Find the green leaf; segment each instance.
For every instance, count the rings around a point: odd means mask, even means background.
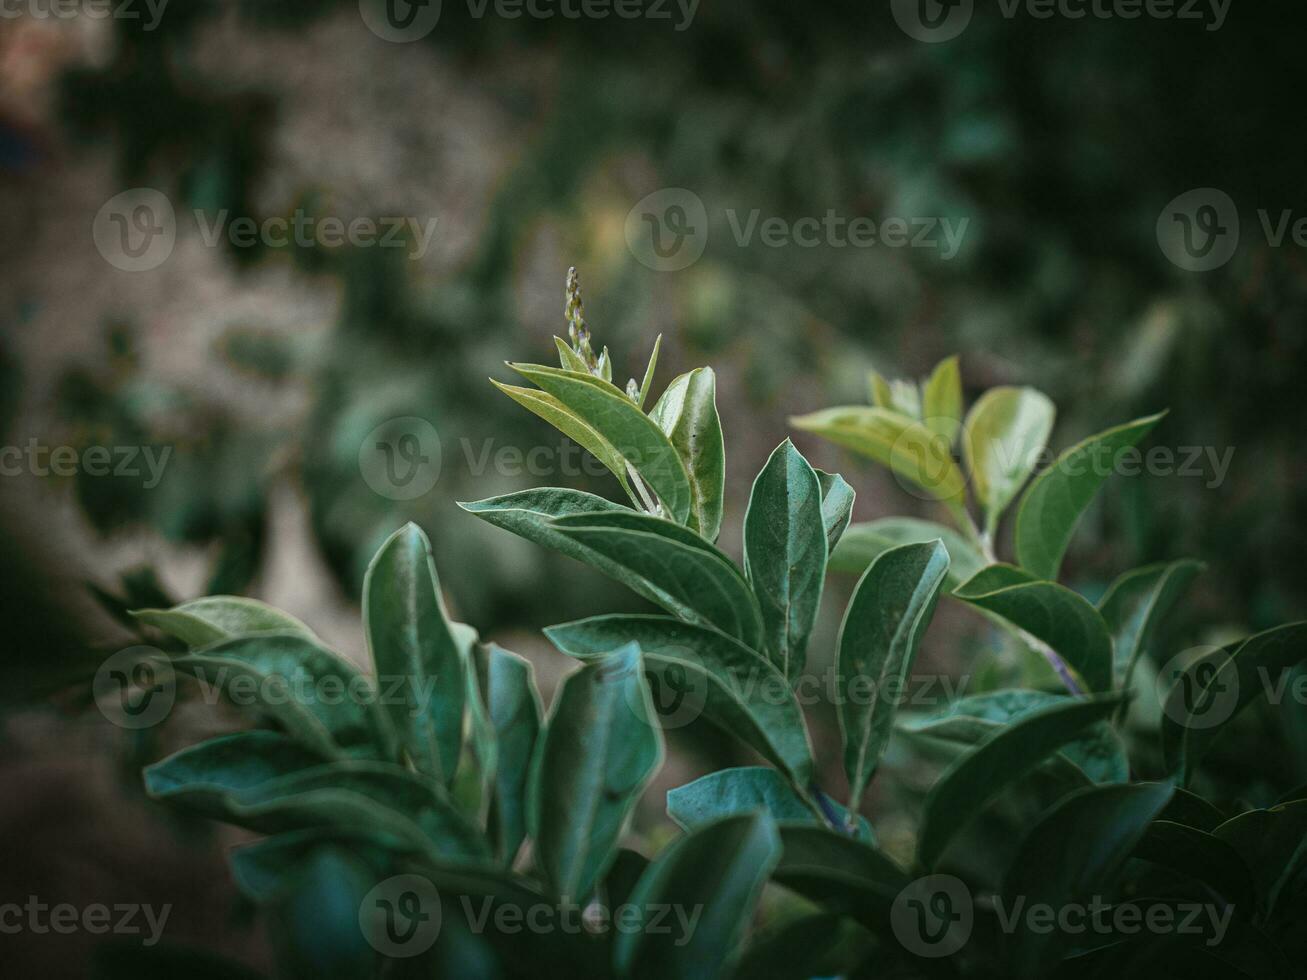
[[[754,482],[744,523],[744,572],[759,604],[764,625],[767,653],[791,682],[802,673],[806,660],[807,643],[819,610],[827,560],[827,531],[823,520],[821,484],[811,466],[787,439],[774,451]]]
[[[662,336],[660,333],[656,339],[640,386],[637,407],[642,409],[647,402],[648,396],[651,389],[659,357]]]
[[[901,685],[907,678],[943,586],[949,559],[942,542],[905,545],[885,552],[873,561],[858,583],[846,611],[840,633],[837,668],[840,687],[836,707],[843,742],[844,766],[850,785],[849,810],[856,811],[888,743]]]
[[[983,808],[1006,788],[1034,769],[1048,757],[1079,737],[1085,729],[1108,718],[1121,700],[1114,697],[1079,699],[1038,711],[1012,722],[959,758],[939,777],[925,800],[918,842],[918,861],[927,868],[935,867],[950,842]]]
[[[1213,836],[1227,843],[1239,854],[1250,871],[1262,906],[1267,916],[1275,913],[1286,891],[1307,865],[1307,801],[1299,801],[1261,810],[1254,810],[1243,813],[1222,824],[1213,831]]]
[[[322,980],[349,980],[370,975],[376,964],[376,953],[359,927],[359,913],[364,900],[376,881],[375,873],[348,849],[327,845],[308,852],[299,866],[289,875],[286,889],[268,908],[272,926],[278,937],[277,950],[280,975],[312,977]]]
[[[409,523],[393,534],[380,548],[366,571],[363,590],[363,625],[370,649],[385,710],[404,748],[418,770],[447,785],[452,783],[461,751],[466,686],[464,663],[445,610],[429,540],[416,525]]]
[[[627,472],[627,462],[610,443],[583,419],[555,397],[539,390],[517,386],[506,385],[491,379],[495,387],[545,421],[552,425],[574,442],[591,453],[616,477],[626,493],[638,502],[629,483]]]
[[[1154,783],[1089,788],[1065,798],[1042,817],[1022,842],[1007,874],[1004,889],[1010,908],[1022,899],[1027,906],[1044,906],[1057,910],[1076,903],[1085,904],[1108,889],[1155,817],[1162,811],[1171,796],[1171,785]],[[1067,937],[1056,930],[1030,930],[1020,918],[1013,940],[1010,966],[1015,977],[1036,978],[1051,976],[1064,951],[1057,942]]]
[[[1166,413],[1160,413],[1113,428],[1087,439],[1066,451],[1049,467],[1037,476],[1024,493],[1017,512],[1015,538],[1018,563],[1040,579],[1055,580],[1064,554],[1077,524],[1093,497],[1115,468],[1120,454],[1134,446],[1157,425]]]
[[[889,517],[851,526],[833,552],[830,561],[833,570],[861,575],[875,558],[891,548],[906,544],[923,543],[938,539],[942,541],[949,555],[950,565],[945,585],[950,591],[969,579],[985,565],[985,560],[976,548],[960,534],[948,526],[931,521],[902,517]]]
[[[986,514],[986,529],[992,533],[1001,515],[1037,467],[1054,423],[1057,409],[1049,398],[1033,388],[998,387],[988,391],[978,399],[967,416],[963,431],[962,448],[976,497]]]
[[[1188,785],[1200,763],[1226,725],[1247,705],[1265,693],[1263,678],[1274,679],[1303,661],[1307,654],[1307,622],[1281,626],[1255,635],[1213,654],[1187,669],[1171,690],[1166,700],[1160,733],[1164,756],[1170,771],[1177,774],[1182,785]]]
[[[1024,571],[1009,566],[995,565],[982,571],[952,593],[956,598],[996,615],[1048,645],[1078,672],[1092,691],[1102,692],[1112,689],[1112,640],[1106,624],[1096,609],[1080,595],[1054,582],[1030,581]]]
[[[703,827],[673,842],[654,860],[637,885],[629,903],[639,911],[638,928],[619,933],[614,944],[614,962],[619,978],[710,980],[725,974],[736,956],[766,881],[780,856],[781,845],[775,824],[762,813],[727,818]],[[661,908],[685,913],[685,919],[674,923],[670,931],[654,928],[649,916],[662,916]]]
[[[1194,577],[1206,567],[1203,563],[1190,559],[1141,567],[1123,574],[1110,587],[1098,604],[1098,608],[1113,637],[1115,668],[1114,672],[1119,686],[1128,691],[1135,664],[1151,644],[1159,622],[1184,592]]]
[[[959,507],[965,495],[965,478],[953,460],[946,442],[920,422],[888,409],[853,406],[834,408],[791,419],[791,424],[802,430],[812,432],[891,468],[895,473],[919,487],[930,497]]]
[[[670,692],[675,698],[673,717],[680,724],[687,724],[697,711],[781,769],[796,787],[806,788],[812,778],[813,762],[803,714],[787,680],[767,659],[720,632],[660,616],[608,615],[545,628],[546,635],[563,653],[588,661],[603,661],[614,650],[632,642],[642,649],[646,667],[658,684],[655,706],[666,707],[664,695]]]
[[[685,785],[669,790],[667,794],[667,813],[683,829],[689,831],[723,817],[765,810],[775,821],[813,823],[824,827],[823,822],[777,770],[766,767],[741,767],[717,771]],[[844,827],[852,821],[858,829],[858,839],[871,842],[873,838],[870,826],[863,817],[851,818],[845,809],[832,801],[830,805]]]
[[[874,930],[883,931],[890,926],[889,913],[895,898],[911,881],[906,872],[876,847],[843,834],[813,826],[790,823],[781,826],[782,857],[773,874],[777,882],[825,908],[846,913]]]
[[[969,733],[951,723],[964,719],[1002,725],[1049,707],[1068,703],[1068,695],[1029,690],[1007,689],[963,698],[951,703],[945,710],[928,716],[905,719],[899,724],[902,729],[918,735],[964,741],[972,745],[992,732],[983,730],[980,738],[972,738]],[[1125,782],[1129,781],[1129,762],[1125,747],[1110,725],[1103,723],[1089,727],[1083,735],[1065,746],[1059,754],[1083,771],[1088,778],[1100,783]]]
[[[624,394],[610,384],[591,375],[534,365],[512,364],[515,370],[553,396],[584,420],[624,458],[630,462],[660,498],[670,518],[681,524],[687,523],[691,515],[692,493],[690,478],[676,448],[656,423],[648,417]]]
[[[584,374],[589,373],[589,368],[584,359],[562,338],[555,336],[554,341],[559,354],[560,366],[563,370]]]
[[[868,958],[873,944],[867,932],[844,917],[834,913],[815,913],[784,920],[751,942],[733,975],[733,980],[808,980],[813,977],[853,976],[858,965]]]
[[[889,382],[878,372],[873,369],[868,371],[868,387],[871,404],[876,407],[894,410],[893,395]]]
[[[339,755],[341,748],[388,759],[393,754],[393,734],[377,703],[379,699],[374,683],[349,662],[301,634],[260,633],[221,641],[173,660],[175,669],[192,674],[200,681],[206,699],[210,699],[209,686],[217,688],[238,706],[249,707],[279,722],[291,736],[322,755]]]
[[[193,648],[207,646],[225,639],[267,632],[294,633],[316,642],[316,637],[308,627],[296,618],[258,600],[233,596],[210,596],[181,604],[170,609],[146,609],[133,611],[132,615],[141,623],[158,628]]]
[[[327,845],[346,846],[365,857],[374,867],[381,869],[388,865],[390,857],[381,838],[363,831],[354,832],[320,828],[312,828],[273,835],[231,851],[228,856],[234,882],[240,891],[253,902],[261,904],[275,899],[286,891],[295,872],[313,851]]]
[[[632,643],[598,662],[584,666],[563,680],[533,760],[529,803],[530,825],[537,863],[556,894],[581,903],[589,897],[610,863],[629,816],[642,791],[662,763],[662,736],[652,721],[653,710],[643,677],[640,649]]]
[[[483,648],[485,673],[483,689],[490,719],[497,743],[498,761],[490,820],[491,835],[500,858],[510,866],[526,834],[526,813],[527,776],[540,727],[541,709],[533,678],[533,669],[528,661],[492,643]]]
[[[703,367],[678,376],[668,387],[648,415],[666,435],[679,455],[689,477],[692,494],[689,525],[710,542],[716,540],[721,526],[724,502],[725,463],[722,430],[715,402],[715,375],[711,368]]]
[[[762,649],[763,627],[759,605],[742,574],[728,558],[708,546],[679,541],[666,532],[667,522],[654,518],[641,519],[636,515],[595,514],[556,519],[553,528],[602,558],[619,573],[613,576],[642,595],[654,597],[654,601],[685,621],[712,626],[740,640],[753,649]]]
[[[1134,851],[1133,857],[1153,862],[1209,885],[1229,903],[1241,910],[1251,910],[1256,900],[1252,877],[1240,854],[1228,843],[1217,836],[1195,828],[1167,820],[1165,809],[1150,826]]]
[[[499,768],[499,754],[497,733],[491,720],[488,699],[488,654],[475,629],[465,624],[450,624],[463,664],[466,683],[467,738],[451,790],[469,812],[475,813],[479,826],[489,828],[489,812],[493,801]]]
[[[952,356],[942,361],[936,366],[923,388],[923,402],[922,413],[927,426],[952,446],[956,440],[963,419],[963,397],[958,356]]]
[[[856,494],[842,476],[814,468],[821,488],[822,502],[822,516],[827,538],[828,552],[833,551],[848,527],[851,519]]]

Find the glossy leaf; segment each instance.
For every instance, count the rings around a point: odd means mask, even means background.
[[[792,681],[802,673],[805,664],[808,640],[819,610],[827,560],[827,532],[822,513],[821,483],[811,466],[787,439],[775,450],[754,482],[744,524],[744,571],[759,604],[764,625],[766,651],[781,672]]]
[[[744,578],[735,565],[714,549],[678,541],[651,524],[659,519],[648,518],[641,530],[635,530],[632,515],[619,515],[615,521],[607,521],[604,513],[592,517],[580,516],[555,520],[553,528],[602,558],[619,573],[613,576],[642,594],[652,596],[659,605],[688,622],[712,626],[746,643],[751,649],[762,649],[763,625],[758,603]]]
[[[839,692],[836,707],[843,743],[844,765],[850,786],[849,809],[856,812],[889,740],[901,685],[909,674],[939,596],[948,566],[948,555],[942,543],[908,544],[885,552],[873,561],[858,583],[846,611],[840,633],[837,661]]]
[[[1167,697],[1160,732],[1164,756],[1171,771],[1177,774],[1182,785],[1188,785],[1201,761],[1226,725],[1245,707],[1257,698],[1265,696],[1267,679],[1273,684],[1307,657],[1307,622],[1278,627],[1253,636],[1205,659],[1205,664],[1191,666],[1178,680]]]
[[[671,383],[648,415],[667,436],[679,455],[690,480],[691,500],[689,525],[710,542],[717,539],[722,521],[724,502],[725,461],[723,437],[715,400],[715,375],[711,368],[703,367],[679,376]]]
[[[951,446],[956,440],[963,418],[963,396],[958,357],[954,356],[941,361],[934,369],[922,388],[922,414],[927,426]]]
[[[812,777],[812,756],[802,712],[788,682],[767,659],[720,632],[660,616],[607,615],[546,628],[545,633],[560,651],[586,661],[603,661],[614,650],[634,642],[643,652],[646,667],[658,684],[656,705],[668,707],[663,696],[671,692],[678,721],[689,722],[689,715],[697,711],[784,771],[794,785],[806,788]]]
[[[446,613],[429,540],[417,526],[409,522],[382,545],[366,571],[363,590],[363,623],[385,709],[403,747],[418,770],[450,786],[460,757],[466,690],[465,665]]]
[[[986,528],[992,532],[1000,516],[1036,469],[1054,424],[1056,408],[1048,397],[1032,388],[998,387],[989,390],[976,401],[968,415],[963,429],[962,448],[976,498],[986,514]]]
[[[1015,538],[1018,564],[1040,579],[1056,580],[1063,556],[1082,514],[1114,468],[1121,453],[1134,446],[1158,424],[1165,412],[1112,428],[1085,440],[1063,453],[1053,464],[1038,475],[1024,493],[1017,512]]]
[[[233,596],[210,596],[181,604],[170,609],[146,609],[134,611],[132,615],[141,623],[158,628],[193,648],[203,647],[229,638],[267,632],[294,633],[316,641],[313,632],[298,619],[258,600]]]
[[[672,520],[684,524],[690,520],[692,499],[690,478],[676,448],[661,429],[624,394],[610,384],[590,375],[535,365],[513,364],[514,369],[557,399],[582,418],[624,458],[630,462],[658,496]]]
[[[629,816],[645,786],[661,764],[663,755],[661,734],[651,720],[653,711],[644,679],[639,648],[632,643],[596,663],[586,665],[563,680],[535,754],[529,796],[530,827],[538,866],[556,893],[580,903],[589,897],[611,862]]]
[[[939,777],[926,798],[918,841],[918,861],[929,869],[935,866],[951,841],[984,807],[1004,790],[1056,752],[1082,735],[1087,728],[1108,718],[1121,701],[1116,697],[1079,699],[1040,710],[1010,723],[958,759]]]
[[[1108,889],[1149,826],[1165,806],[1171,795],[1171,785],[1153,783],[1089,788],[1065,798],[1044,815],[1023,840],[1007,874],[1003,889],[1010,909],[1021,899],[1026,905],[1063,909],[1074,903],[1086,904]],[[1065,951],[1058,943],[1068,938],[1056,930],[1030,929],[1020,919],[1013,939],[1010,966],[1014,976],[1035,979],[1050,976]]]
[[[1027,580],[1025,573],[1010,566],[990,566],[953,591],[956,598],[992,613],[1048,645],[1078,672],[1092,691],[1102,692],[1112,689],[1112,640],[1106,624],[1096,609],[1080,595],[1056,583]]]
[[[1113,583],[1097,605],[1113,637],[1115,675],[1120,687],[1127,690],[1137,661],[1150,645],[1160,621],[1188,587],[1193,578],[1204,569],[1203,563],[1189,560],[1143,566],[1123,574]]]
[[[790,784],[777,770],[766,767],[741,767],[717,771],[685,785],[669,790],[667,794],[667,813],[683,829],[689,831],[723,817],[763,810],[778,822],[802,822],[825,826],[824,822],[794,790]],[[860,816],[854,820],[859,839],[870,842],[873,837],[869,824]],[[847,810],[832,801],[830,805],[842,828],[851,821]]]
[[[875,460],[917,486],[932,498],[958,505],[965,495],[965,478],[953,460],[946,442],[920,422],[890,410],[855,406],[834,408],[791,419],[792,424]]]
[[[923,543],[938,539],[942,541],[949,555],[950,564],[945,587],[951,590],[969,579],[985,565],[985,561],[977,549],[958,532],[943,524],[914,518],[890,517],[851,526],[832,553],[830,561],[833,570],[861,575],[875,558],[891,548],[906,544]]]
[[[837,474],[831,474],[819,469],[814,469],[821,487],[822,501],[822,516],[827,538],[828,553],[834,549],[849,526],[856,494],[843,477]]]
[[[639,910],[639,928],[620,932],[614,943],[614,962],[618,977],[657,980],[668,977],[709,980],[723,975],[735,958],[764,886],[780,855],[781,843],[774,823],[762,813],[725,818],[690,833],[668,846],[651,864],[637,885],[629,903]],[[663,916],[659,909],[685,912],[685,918],[673,923],[670,931],[654,928],[653,915]],[[688,923],[689,916],[698,916],[692,927]]]

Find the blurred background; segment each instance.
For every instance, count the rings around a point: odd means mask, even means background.
[[[231,723],[187,706],[149,739],[110,727],[88,701],[87,680],[107,655],[134,642],[120,612],[220,592],[258,596],[297,615],[349,657],[364,656],[357,601],[368,558],[403,520],[427,530],[454,615],[534,660],[546,697],[569,664],[538,637],[541,625],[641,604],[597,574],[463,514],[454,502],[552,483],[614,496],[618,486],[486,380],[511,378],[504,360],[552,362],[568,265],[578,266],[594,339],[612,348],[618,381],[641,373],[655,337],[664,337],[658,389],[683,369],[712,364],[727,443],[729,501],[721,546],[736,556],[748,486],[796,413],[867,400],[867,370],[914,379],[957,352],[969,399],[993,384],[1034,384],[1059,404],[1055,448],[1135,416],[1171,408],[1150,442],[1175,454],[1172,470],[1113,480],[1080,529],[1064,577],[1093,598],[1122,570],[1161,559],[1200,557],[1210,568],[1167,624],[1173,649],[1303,618],[1307,467],[1301,451],[1307,357],[1307,203],[1300,93],[1303,6],[1279,1],[1175,4],[1171,16],[1111,16],[1113,4],[1027,5],[710,0],[636,4],[603,18],[578,2],[385,4],[362,0],[119,0],[87,4],[7,0],[0,23],[0,614],[4,627],[0,897],[173,903],[167,938],[266,965],[259,925],[234,896],[221,856],[232,837],[159,813],[141,797],[138,765]],[[818,467],[843,473],[859,493],[855,519],[932,512],[880,469],[808,437],[795,439]],[[674,732],[672,757],[642,815],[641,830],[657,843],[665,789],[740,757],[707,730]],[[5,936],[19,975],[85,976],[98,936]],[[994,643],[982,619],[944,605],[924,646],[924,664],[959,670]],[[425,467],[416,484],[397,484],[368,453],[379,430],[418,437]],[[1241,755],[1255,789],[1260,765],[1307,782],[1307,725],[1263,716],[1254,724],[1297,732],[1293,755]],[[832,578],[810,663],[827,666],[849,581]],[[833,708],[812,706],[820,759],[840,781]],[[881,793],[870,810],[890,845],[903,811]]]

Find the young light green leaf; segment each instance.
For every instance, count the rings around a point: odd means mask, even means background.
[[[780,856],[781,845],[775,824],[764,814],[756,813],[722,819],[688,834],[667,847],[640,878],[629,904],[639,910],[638,928],[620,932],[614,944],[614,962],[618,977],[657,980],[668,977],[710,980],[725,975],[733,963],[764,886]],[[650,919],[661,909],[682,910],[697,917],[692,927],[685,922],[670,931],[653,928]]]
[[[1062,559],[1077,524],[1093,497],[1116,467],[1120,454],[1134,446],[1157,425],[1166,413],[1159,413],[1105,431],[1087,439],[1063,453],[1052,465],[1039,474],[1025,491],[1017,511],[1015,539],[1018,564],[1042,580],[1056,580]]]
[[[402,746],[418,770],[449,786],[453,780],[461,751],[466,685],[464,661],[446,615],[429,539],[411,522],[393,534],[381,547],[366,571],[363,590],[363,624],[381,691],[397,690],[404,696],[381,699]]]
[[[891,387],[888,381],[877,370],[871,369],[868,373],[868,390],[872,406],[889,410],[895,410]]]
[[[1033,388],[998,387],[989,390],[978,399],[967,416],[962,435],[962,448],[976,497],[986,514],[986,529],[992,534],[1002,513],[1036,469],[1054,423],[1057,409],[1048,397]]]
[[[667,814],[683,829],[689,831],[723,817],[765,810],[776,822],[801,822],[826,826],[822,820],[777,770],[766,767],[739,767],[714,772],[688,784],[669,790],[667,794]],[[851,822],[856,826],[858,839],[874,842],[870,826],[864,818],[857,816],[851,818],[847,810],[832,801],[830,805],[842,828]]]
[[[170,609],[146,609],[133,611],[132,615],[140,622],[158,628],[193,648],[203,647],[229,638],[269,632],[294,633],[316,641],[314,633],[298,619],[255,599],[220,595],[206,597],[183,603]]]
[[[785,677],[763,656],[718,631],[662,616],[606,615],[546,628],[545,633],[561,652],[588,661],[603,661],[613,650],[633,642],[643,651],[646,668],[656,682],[655,708],[679,725],[688,724],[698,712],[748,745],[784,772],[793,785],[805,791],[812,779],[813,761],[803,714]]]
[[[1243,708],[1265,693],[1265,678],[1275,682],[1307,657],[1307,621],[1274,628],[1217,651],[1188,668],[1177,680],[1165,702],[1160,735],[1164,757],[1171,772],[1176,773],[1182,786],[1188,785],[1201,761],[1225,727]]]
[[[1011,566],[997,565],[984,569],[953,592],[956,598],[996,615],[1048,645],[1078,672],[1092,691],[1100,692],[1112,690],[1112,640],[1106,624],[1096,609],[1080,595],[1054,582],[1030,581],[1026,572]]]
[[[648,397],[656,370],[660,351],[662,335],[660,333],[656,339],[640,386],[637,407],[642,409],[647,402]]]
[[[936,522],[904,517],[889,517],[851,526],[831,555],[830,565],[833,570],[861,575],[875,558],[891,548],[906,544],[921,543],[937,539],[942,541],[949,555],[950,564],[945,587],[951,591],[969,579],[985,566],[985,560],[973,544],[952,528]]]
[[[725,459],[722,431],[715,401],[715,372],[706,366],[678,376],[668,387],[648,415],[668,437],[679,455],[689,476],[692,495],[689,525],[711,542],[717,539],[721,526],[724,502]]]
[[[593,376],[536,365],[513,364],[514,369],[564,404],[606,440],[625,459],[629,461],[659,497],[670,519],[685,525],[690,519],[693,499],[690,477],[676,448],[665,433],[623,393],[609,383]]]
[[[1151,643],[1160,620],[1184,592],[1194,577],[1205,568],[1203,563],[1191,559],[1140,567],[1124,574],[1113,583],[1098,604],[1098,608],[1113,637],[1115,674],[1119,687],[1128,690],[1135,665]]]
[[[907,677],[941,591],[950,560],[941,541],[906,545],[887,551],[875,559],[859,581],[845,613],[840,633],[837,667],[841,695],[836,705],[844,752],[844,764],[850,787],[849,810],[856,812],[889,740],[900,687]]]
[[[599,513],[592,520],[584,515],[554,520],[553,528],[603,559],[620,573],[613,576],[642,594],[656,596],[655,601],[685,621],[715,627],[755,649],[762,649],[763,625],[758,603],[744,578],[734,564],[710,547],[679,541],[648,521],[638,531],[631,515],[618,515],[610,522],[608,513]]]
[[[802,430],[811,432],[877,461],[923,490],[929,497],[957,506],[965,496],[965,478],[953,460],[946,442],[920,422],[888,409],[856,407],[834,408],[791,419],[791,424]]]
[[[560,357],[560,367],[564,370],[584,374],[589,373],[589,368],[583,358],[562,338],[555,336],[554,341]]]
[[[813,469],[787,438],[774,452],[754,482],[744,523],[744,572],[759,604],[764,625],[766,651],[781,672],[792,682],[804,671],[808,639],[819,610],[827,560],[827,530],[823,520],[821,485]]]
[[[814,468],[821,488],[822,502],[822,516],[827,538],[828,554],[834,549],[849,525],[855,500],[855,493],[842,476]]]
[[[583,419],[555,397],[537,389],[503,384],[492,379],[492,384],[527,409],[556,428],[573,441],[596,457],[618,480],[623,489],[634,502],[639,502],[629,483],[627,472],[627,462],[610,443]]]
[[[532,755],[540,728],[541,710],[533,679],[533,669],[528,661],[492,643],[480,649],[479,658],[483,668],[483,690],[497,745],[498,761],[490,818],[490,832],[500,858],[507,864],[511,864],[526,834],[526,803],[527,781]]]
[[[952,446],[956,440],[963,419],[963,397],[958,356],[953,356],[943,360],[937,365],[924,385],[922,396],[922,415],[927,426]]]
[[[1037,711],[1005,726],[957,760],[939,777],[926,798],[918,841],[918,861],[927,868],[935,867],[950,842],[991,800],[1054,753],[1079,737],[1089,727],[1108,718],[1121,701],[1113,696],[1070,701]]]
[[[1151,823],[1166,806],[1173,788],[1168,784],[1150,783],[1089,788],[1063,799],[1039,820],[1022,842],[1007,875],[1004,889],[1010,906],[1021,899],[1029,906],[1065,909],[1076,903],[1085,904],[1109,888]],[[1032,929],[1021,919],[1015,932],[1010,963],[1013,976],[1033,979],[1051,976],[1065,951],[1066,935],[1058,930]]]
[[[563,680],[533,759],[528,810],[537,863],[557,895],[582,903],[589,897],[611,861],[628,818],[645,786],[661,764],[663,754],[662,737],[655,724],[638,646],[630,644],[598,662],[586,665]]]

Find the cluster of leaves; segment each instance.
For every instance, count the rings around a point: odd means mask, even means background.
[[[593,352],[573,279],[568,304],[571,343],[558,339],[560,366],[512,365],[538,387],[497,386],[600,458],[629,496],[631,507],[564,487],[529,490],[462,505],[471,514],[602,571],[663,610],[662,614],[604,615],[547,628],[551,642],[582,665],[565,680],[544,723],[527,664],[447,618],[428,541],[411,525],[394,534],[371,563],[362,601],[375,678],[324,649],[303,624],[249,600],[216,597],[138,616],[188,644],[173,666],[223,686],[293,677],[403,696],[340,706],[275,697],[260,707],[274,726],[214,739],[147,769],[153,796],[273,835],[232,856],[242,888],[285,918],[294,968],[366,976],[376,963],[353,923],[307,943],[297,914],[353,916],[375,882],[407,869],[427,876],[451,907],[432,957],[467,972],[653,976],[808,976],[903,969],[910,975],[1094,976],[1179,963],[1210,975],[1267,975],[1301,951],[1291,924],[1305,902],[1307,793],[1269,809],[1226,811],[1190,792],[1220,726],[1200,723],[1226,690],[1238,692],[1230,717],[1256,697],[1258,672],[1286,670],[1300,658],[1307,625],[1280,627],[1215,652],[1187,670],[1168,696],[1157,782],[1131,782],[1139,764],[1122,732],[1133,675],[1165,612],[1200,567],[1186,561],[1126,573],[1096,607],[1054,579],[1077,522],[1111,467],[1081,465],[1136,445],[1161,416],[1119,426],[1069,449],[1025,487],[1052,426],[1053,405],[1033,389],[994,389],[964,414],[957,361],[942,363],[923,388],[873,377],[873,407],[837,408],[796,422],[883,462],[946,506],[958,527],[903,521],[850,526],[854,493],[841,477],[815,470],[787,439],[755,479],[744,521],[742,567],[713,545],[722,523],[725,460],[711,368],[677,376],[648,411],[658,347],[640,382],[614,386],[609,352]],[[943,868],[966,875],[971,893],[1064,906],[1109,895],[1113,904],[1203,898],[1231,908],[1237,927],[1217,945],[1174,934],[1072,936],[1027,928],[1001,936],[991,901],[978,902],[976,936],[941,959],[903,939],[902,897]],[[956,701],[935,716],[900,716],[887,692],[910,675],[922,637],[942,594],[977,609],[1046,658],[1065,689],[994,689]],[[686,832],[650,862],[619,845],[634,806],[663,759],[659,716],[676,710],[688,690],[704,716],[769,763],[719,771],[668,793],[668,813]],[[849,791],[841,807],[816,782],[812,743],[796,693],[829,565],[861,572],[838,634],[836,701]],[[704,917],[688,938],[655,931],[505,934],[467,929],[466,899],[519,909],[542,903],[702,907]],[[938,750],[948,760],[925,800],[910,862],[893,859],[858,810],[896,735]],[[993,874],[971,862],[976,830],[1022,793],[1036,801]],[[767,880],[802,902],[804,910],[742,947]],[[1015,565],[994,561],[993,541],[1003,511],[1018,495]],[[982,530],[970,516],[972,492],[983,513]]]

